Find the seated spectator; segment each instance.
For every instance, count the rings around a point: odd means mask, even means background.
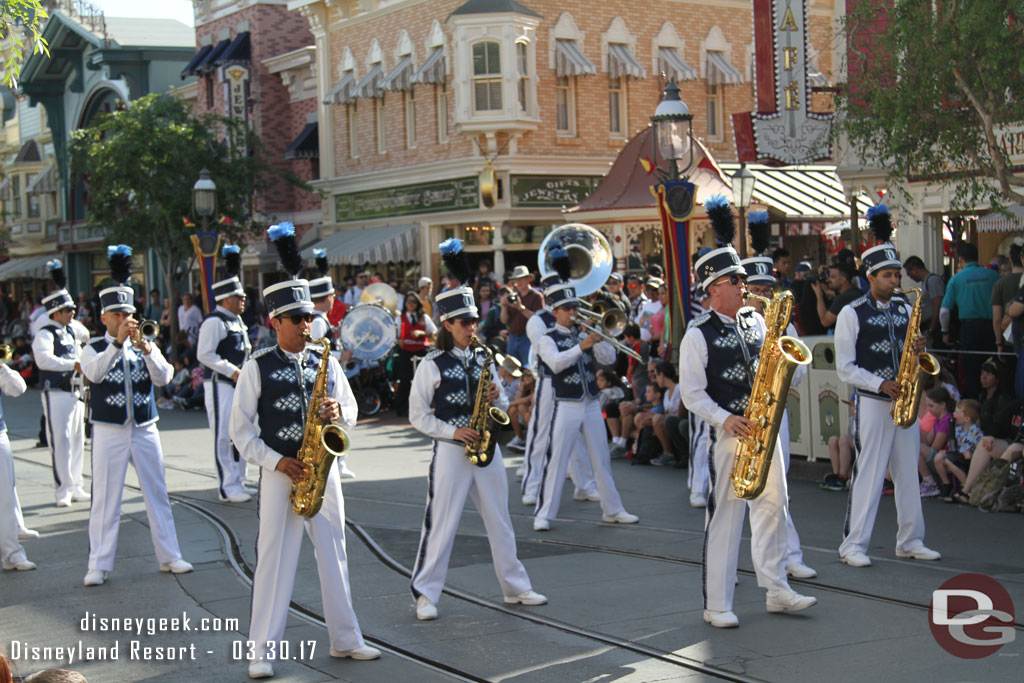
[[[205,409],[204,390],[202,379],[202,366],[197,363],[191,366],[191,357],[186,356],[187,361],[190,365],[189,373],[191,377],[188,383],[178,391],[173,398],[174,403],[180,408],[184,410],[199,409]]]
[[[175,405],[173,398],[187,386],[191,384],[192,376],[191,372],[188,368],[186,363],[187,357],[182,357],[173,361],[173,365],[175,373],[170,383],[162,387],[156,388],[158,399],[158,408],[163,409],[173,409]]]
[[[521,379],[517,382],[515,394],[509,396],[509,408],[508,413],[515,435],[514,441],[520,441],[523,445],[517,449],[521,452],[525,450],[525,440],[533,409],[533,397],[536,384],[536,377],[530,369],[523,369]]]
[[[952,414],[955,404],[948,391],[941,386],[928,391],[924,398],[929,411],[936,418],[933,428],[927,433],[921,434],[920,456],[918,466],[922,479],[920,487],[921,497],[933,497],[940,494],[940,490],[932,473],[932,465],[937,454],[946,448],[952,433]]]
[[[983,436],[978,423],[980,405],[974,399],[964,399],[958,403],[953,415],[955,424],[954,438],[947,448],[936,455],[935,460],[936,471],[941,481],[941,493],[946,503],[967,502],[967,497],[960,491],[954,491],[953,477],[961,487],[966,479],[966,472],[969,468],[969,461]]]
[[[612,439],[611,447],[620,442],[625,447],[625,440],[621,438],[621,423],[619,405],[626,395],[626,391],[619,376],[613,371],[608,369],[599,369],[596,374],[596,381],[599,391],[598,399],[606,419],[606,424]]]
[[[851,401],[843,401],[849,404],[849,411],[850,417],[849,426],[846,434],[830,437],[828,442],[829,454],[832,469],[832,473],[826,476],[819,485],[823,490],[838,491],[846,491],[853,459],[854,447],[854,435],[856,423],[855,410],[855,403]]]
[[[646,385],[651,381],[647,373],[648,365],[647,359],[651,356],[649,343],[641,341],[639,324],[630,323],[625,326],[623,334],[623,341],[639,355],[645,361],[641,362],[629,357],[626,377],[632,389],[633,399],[638,399],[644,395]]]
[[[1024,443],[1024,397],[1016,399],[1006,407],[995,420],[998,427],[997,432],[1014,434],[1009,440],[989,434],[983,436],[969,461],[969,468],[962,489],[963,494],[969,494],[974,483],[992,460],[1000,459],[1012,444],[1019,443]]]
[[[1004,390],[1000,381],[1000,371],[996,362],[992,360],[986,360],[981,367],[979,378],[982,393],[977,397],[981,405],[979,420],[982,432],[987,435],[1007,437],[1013,433],[1003,433],[998,430],[995,419],[997,414],[1012,400],[1012,396]]]
[[[635,412],[630,413],[625,410],[626,403],[622,404],[623,426],[623,433],[627,435],[635,433],[635,440],[632,459],[633,464],[650,464],[653,459],[658,457],[661,444],[657,444],[653,428],[654,416],[664,416],[664,400],[665,390],[655,382],[651,382],[647,386],[645,393],[645,402],[638,405]]]
[[[664,414],[655,416],[653,425],[655,433],[662,445],[662,454],[651,463],[658,466],[672,465],[681,467],[685,465],[688,448],[688,425],[684,424],[682,403],[676,366],[666,360],[660,360],[657,365],[657,382],[665,391],[663,402]]]

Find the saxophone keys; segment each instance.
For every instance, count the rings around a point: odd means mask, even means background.
[[[486,453],[484,453],[480,455],[479,461],[482,463],[486,463],[488,459],[488,457]]]
[[[474,455],[469,457],[468,459],[471,464],[476,465],[478,462],[478,457]]]

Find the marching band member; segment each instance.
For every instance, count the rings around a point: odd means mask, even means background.
[[[13,454],[7,432],[7,426],[3,416],[2,404],[0,407],[0,564],[4,570],[16,570],[25,571],[35,569],[36,564],[28,560],[25,550],[18,540],[23,537],[38,537],[39,533],[25,528],[24,535],[19,528],[24,526],[16,493]],[[0,364],[0,393],[6,396],[18,397],[28,389],[23,378],[6,364]]]
[[[226,278],[213,284],[212,289],[216,307],[202,323],[199,330],[196,357],[203,367],[204,400],[210,429],[213,433],[219,497],[223,502],[244,503],[251,499],[250,491],[244,486],[247,472],[247,463],[232,446],[229,431],[230,413],[240,369],[251,353],[251,347],[246,326],[240,318],[246,307],[246,295],[239,278],[241,256],[238,245],[227,244],[221,250],[225,262]]]
[[[690,506],[696,508],[706,508],[708,499],[710,475],[709,469],[711,456],[708,440],[708,423],[691,410],[688,421],[690,462],[688,477],[689,499]],[[687,325],[687,329],[693,325],[693,321],[705,312],[709,306],[707,294],[699,283],[694,286],[693,298],[695,315]]]
[[[772,298],[776,280],[773,274],[773,263],[770,257],[756,256],[740,261],[746,272],[747,290],[752,294],[769,299]],[[790,513],[787,517],[787,550],[785,564],[786,573],[791,577],[803,579],[815,578],[818,574],[815,570],[804,563],[800,540]],[[783,471],[787,476],[791,458],[789,418],[787,410],[783,416],[778,435],[783,461]],[[761,214],[763,214],[763,227],[768,228],[767,212],[755,212],[751,214],[749,225],[753,244],[754,231],[760,228]],[[797,365],[792,378],[792,385],[798,385],[807,374],[808,365]],[[793,323],[789,322],[785,335],[799,337]],[[763,316],[762,302],[754,301],[753,308]],[[762,252],[755,245],[755,252]]]
[[[173,368],[154,345],[138,337],[137,322],[132,318],[134,291],[128,283],[131,275],[131,248],[125,245],[107,247],[114,285],[100,291],[101,319],[106,328],[106,335],[92,339],[83,351],[81,365],[83,373],[90,383],[91,418],[93,427],[92,458],[93,494],[89,522],[90,556],[84,582],[86,586],[101,585],[113,567],[119,528],[123,485],[129,461],[134,466],[140,482],[152,539],[161,572],[188,573],[194,568],[181,557],[165,481],[162,449],[156,424],[158,417],[153,387],[166,385],[172,378]]]
[[[894,296],[902,266],[894,245],[889,242],[892,226],[887,207],[879,204],[868,211],[869,225],[880,244],[862,253],[870,289],[867,294],[844,307],[838,314],[835,331],[835,347],[839,380],[855,387],[855,439],[857,455],[854,465],[843,541],[838,550],[842,562],[852,567],[866,567],[872,564],[867,552],[887,467],[893,479],[898,524],[896,557],[938,561],[941,554],[924,546],[925,527],[921,503],[917,469],[919,446],[917,423],[907,430],[896,426],[890,414],[891,401],[899,395],[899,367],[912,309],[903,298]],[[914,350],[924,350],[924,337],[917,335]]]
[[[56,506],[67,507],[74,501],[89,501],[91,495],[85,491],[82,473],[84,454],[84,435],[83,406],[72,384],[74,372],[81,372],[79,344],[69,324],[74,317],[76,306],[66,287],[66,278],[61,261],[56,259],[46,263],[52,278],[59,288],[42,300],[49,318],[39,329],[32,343],[33,357],[39,369],[39,382],[42,389],[42,402],[56,488]]]
[[[532,418],[528,426],[524,457],[525,469],[521,487],[523,505],[536,506],[543,473],[544,461],[551,447],[552,412],[554,403],[550,374],[545,373],[541,363],[536,363],[534,370],[539,378],[536,384]],[[600,501],[594,478],[592,466],[581,441],[576,441],[569,466],[569,473],[574,483],[574,500]],[[526,330],[532,349],[538,349],[541,338],[555,328],[556,322],[546,298],[545,307],[535,313],[527,323]],[[561,277],[555,272],[542,278],[541,284],[546,296],[549,288],[562,282]],[[548,246],[553,251],[556,243]]]
[[[435,349],[419,363],[414,377],[409,400],[409,420],[416,429],[433,439],[433,455],[429,471],[427,505],[411,586],[416,602],[416,617],[421,620],[436,619],[438,614],[436,605],[442,593],[454,540],[467,495],[472,498],[486,528],[493,560],[506,603],[541,605],[547,603],[547,597],[533,591],[525,569],[517,556],[514,531],[508,509],[508,484],[500,449],[495,447],[493,461],[486,466],[471,465],[465,454],[465,446],[476,442],[481,435],[470,427],[479,378],[484,365],[480,352],[470,346],[479,318],[471,287],[463,285],[438,295],[434,303],[441,322]],[[451,274],[464,284],[471,273],[460,240],[451,239],[441,244],[442,257]],[[496,369],[491,367],[491,380],[487,401],[504,410],[507,405]]]
[[[683,337],[680,349],[680,383],[683,401],[689,411],[702,417],[709,425],[711,493],[707,507],[703,558],[704,620],[717,628],[737,627],[739,622],[732,610],[740,541],[747,506],[751,511],[752,555],[759,585],[767,589],[766,609],[771,612],[803,610],[817,603],[815,598],[800,595],[790,588],[785,569],[786,552],[787,488],[783,467],[770,467],[765,491],[752,501],[736,497],[729,475],[739,438],[747,436],[751,427],[744,415],[766,331],[765,320],[751,308],[743,306],[743,281],[746,273],[731,245],[734,234],[733,216],[725,197],[713,196],[705,204],[720,247],[706,254],[695,264],[698,281],[710,296],[710,311],[695,319]],[[783,460],[778,440],[773,446],[775,463]]]
[[[261,467],[258,517],[257,562],[253,580],[249,639],[256,647],[248,653],[250,678],[270,678],[279,653],[275,645],[283,639],[304,530],[309,534],[314,545],[332,657],[366,660],[379,658],[380,651],[365,644],[352,604],[346,555],[344,501],[337,467],[330,467],[321,509],[310,519],[294,513],[290,497],[293,483],[301,481],[308,466],[296,458],[303,443],[306,413],[321,360],[320,354],[304,340],[314,316],[308,281],[295,277],[303,270],[291,224],[272,225],[268,233],[280,253],[282,265],[291,278],[263,289],[263,296],[279,344],[257,352],[243,365],[236,388],[230,423],[231,438],[245,460]],[[328,363],[327,396],[321,406],[320,417],[350,431],[356,423],[358,407],[341,367],[332,357]]]
[[[549,287],[550,296],[547,300],[555,320],[555,327],[540,338],[537,353],[542,373],[551,377],[553,403],[549,445],[543,468],[533,527],[537,531],[550,530],[550,520],[557,516],[567,467],[578,442],[582,441],[591,462],[602,509],[602,520],[607,523],[634,524],[640,519],[625,510],[612,477],[604,420],[597,397],[599,392],[596,382],[596,364],[609,365],[615,361],[615,349],[595,331],[579,340],[574,323],[579,304],[572,285],[560,284]],[[560,246],[551,252],[551,260],[564,281],[568,281],[568,260]]]

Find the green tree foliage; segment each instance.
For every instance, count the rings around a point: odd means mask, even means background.
[[[16,88],[25,54],[27,39],[33,53],[42,53],[49,55],[48,46],[41,34],[41,30],[49,16],[39,0],[4,0],[0,6],[0,37],[5,43],[6,52],[4,59],[2,82],[9,87]]]
[[[865,0],[846,16],[842,30],[848,46],[848,84],[837,96],[837,132],[847,133],[851,146],[865,163],[886,169],[894,185],[918,178],[947,185],[953,190],[954,204],[964,209],[990,203],[997,208],[1011,201],[1024,201],[1024,177],[1014,174],[1011,162],[1001,146],[1001,132],[1008,126],[1024,126],[1024,2],[1011,0]]]

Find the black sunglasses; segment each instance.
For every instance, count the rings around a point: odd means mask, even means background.
[[[732,285],[735,286],[742,282],[744,282],[746,278],[744,276],[733,274],[729,276],[728,282]],[[720,285],[724,284],[724,282],[717,282],[713,285]]]
[[[478,324],[479,320],[476,318],[463,318],[458,321],[461,326],[465,328],[466,327],[471,327]]]
[[[295,326],[299,325],[303,322],[311,323],[315,316],[311,313],[304,314],[292,314],[284,316],[289,319]]]

